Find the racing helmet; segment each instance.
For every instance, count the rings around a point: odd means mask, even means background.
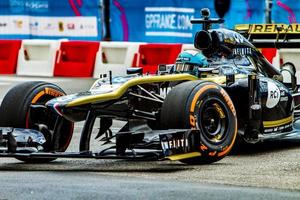
[[[198,76],[198,68],[201,67],[208,67],[208,64],[207,59],[203,54],[198,51],[194,50],[185,50],[178,55],[177,60],[176,58],[175,70],[177,73],[181,73],[185,72]]]

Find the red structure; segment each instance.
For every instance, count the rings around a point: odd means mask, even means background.
[[[21,44],[21,40],[0,40],[0,74],[15,74],[16,72],[16,68],[17,64],[18,54]]]
[[[55,65],[54,70],[54,76],[58,76],[79,77],[92,77],[93,75],[95,61],[96,53],[98,52],[100,43],[99,42],[79,41],[69,41],[67,42],[62,42],[59,51],[57,52]]]
[[[182,48],[182,44],[144,44],[140,45],[138,54],[136,54],[133,62],[133,66],[136,67],[142,67],[143,69],[143,73],[156,74],[157,70],[159,64],[170,64],[175,63],[176,59]]]
[[[262,51],[262,53],[269,62],[272,63],[273,58],[276,56],[277,50],[276,48],[262,48],[261,53]]]

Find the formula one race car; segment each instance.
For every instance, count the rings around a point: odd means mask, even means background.
[[[294,114],[294,102],[292,93],[297,90],[293,80],[283,84],[283,79],[294,80],[295,76],[292,70],[286,69],[288,77],[283,75],[267,61],[256,47],[240,34],[234,31],[223,29],[211,29],[211,25],[215,23],[222,23],[223,19],[215,19],[209,18],[209,10],[202,9],[202,19],[192,19],[192,23],[203,24],[203,29],[195,34],[194,46],[202,52],[190,51],[184,52],[179,55],[175,65],[159,65],[157,76],[142,75],[140,68],[128,69],[129,76],[112,78],[111,72],[107,78],[98,79],[88,91],[69,95],[65,95],[64,91],[54,84],[42,82],[28,82],[16,86],[9,91],[4,98],[0,110],[0,126],[5,127],[0,129],[0,157],[12,157],[29,162],[47,162],[59,157],[80,158],[96,158],[100,159],[113,158],[141,159],[148,158],[162,159],[167,158],[190,164],[199,164],[215,162],[223,158],[230,152],[238,137],[247,142],[253,143],[268,139],[279,138],[295,132],[293,126]],[[73,133],[74,123],[85,120],[81,135],[79,153],[64,152],[68,147]],[[109,146],[97,152],[90,151],[91,135],[96,118],[100,118],[100,127],[96,137]],[[117,132],[112,132],[111,128],[114,120],[120,120],[127,123]]]

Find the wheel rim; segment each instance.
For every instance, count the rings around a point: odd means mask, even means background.
[[[229,123],[228,119],[229,119],[227,110],[223,102],[216,98],[209,98],[211,99],[204,100],[200,106],[199,112],[197,118],[197,128],[200,129],[204,136],[206,140],[213,144],[220,143],[226,138],[228,123]]]
[[[57,115],[53,112],[46,112],[41,114],[43,115],[39,115],[38,118],[34,117],[34,120],[32,117],[30,113],[30,108],[29,108],[26,115],[26,128],[31,128],[35,127],[40,124],[46,125],[48,130],[53,134],[56,121],[58,120]],[[62,140],[59,145],[59,149],[56,150],[59,151],[65,151],[67,148],[71,140],[73,133],[74,124],[69,122],[68,127],[63,127],[63,131],[67,130],[69,130],[69,132],[65,134],[61,135],[65,138],[61,138]],[[46,102],[56,97],[46,94],[42,95],[30,103],[40,105],[45,105]],[[61,131],[62,131],[62,130],[58,130]]]

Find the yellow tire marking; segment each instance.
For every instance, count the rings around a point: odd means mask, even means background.
[[[201,150],[203,151],[208,150],[208,147],[202,144],[200,147]]]
[[[33,104],[37,102],[39,98],[43,96],[45,93],[44,89],[43,91],[41,91],[32,99],[31,103]]]
[[[39,92],[32,100],[31,103],[33,104],[37,102],[42,96],[46,94],[55,97],[63,96],[65,94],[57,90],[50,88],[45,88],[44,90]]]
[[[192,127],[196,127],[196,120],[194,116],[192,115],[190,115],[190,124]]]
[[[210,152],[208,155],[213,157],[214,156],[217,154],[217,151],[213,151],[215,152]]]
[[[199,91],[198,90],[194,97],[191,104],[190,111],[190,112],[194,112],[197,101],[199,97],[205,90],[210,89],[217,89],[219,88],[215,85],[207,85],[203,86]]]
[[[235,117],[236,115],[236,111],[232,101],[224,89],[222,88],[220,91],[226,102],[229,107],[234,115]]]
[[[223,119],[225,118],[225,115],[223,110],[220,106],[219,104],[215,103],[213,104],[216,109],[218,113],[220,118]]]
[[[45,88],[45,93],[52,96],[57,97],[65,95],[64,94],[64,93],[61,92],[57,90],[50,88]]]

